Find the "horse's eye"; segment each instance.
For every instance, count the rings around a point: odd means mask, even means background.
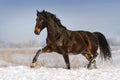
[[[39,17],[38,18],[37,16],[36,21],[39,21]]]
[[[35,20],[38,21],[38,19]]]

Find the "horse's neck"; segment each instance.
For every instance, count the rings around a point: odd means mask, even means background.
[[[53,35],[53,36],[57,34],[61,34],[62,33],[64,29],[62,27],[58,27],[60,26],[56,23],[52,21],[53,22],[49,22],[49,24],[47,28],[48,35]]]

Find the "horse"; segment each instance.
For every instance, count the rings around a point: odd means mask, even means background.
[[[96,68],[96,60],[95,60],[98,55],[98,53],[97,51],[99,47],[100,49],[101,58],[105,60],[110,60],[112,57],[110,47],[105,36],[102,33],[98,32],[92,32],[80,30],[81,31],[75,31],[69,30],[64,26],[61,23],[60,19],[56,17],[56,15],[47,11],[44,10],[40,12],[40,11],[37,10],[37,14],[36,23],[35,27],[34,32],[36,35],[39,35],[41,31],[45,28],[47,28],[47,32],[46,45],[44,48],[38,50],[35,55],[30,66],[32,68],[34,68],[36,65],[38,57],[41,53],[45,53],[56,52],[62,55],[64,59],[66,64],[66,68],[68,69],[72,68],[70,67],[69,54],[77,55],[75,54],[81,54],[86,58],[89,63],[88,62],[87,68],[90,69],[91,67]]]

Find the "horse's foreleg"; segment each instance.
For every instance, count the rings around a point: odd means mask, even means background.
[[[69,68],[70,70],[70,65],[69,58],[68,54],[63,54],[64,59],[68,70]]]
[[[37,65],[36,64],[39,54],[43,52],[41,48],[40,51],[39,49],[33,59],[31,64],[30,67],[33,68]]]
[[[52,50],[48,47],[50,46],[47,46],[42,49],[38,50],[32,61],[31,65],[29,66],[32,68],[34,68],[36,65],[37,60],[40,54],[46,52],[51,52]]]

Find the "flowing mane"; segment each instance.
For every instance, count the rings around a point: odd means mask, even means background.
[[[58,25],[58,26],[63,28],[66,29],[66,27],[61,24],[61,20],[60,19],[56,17],[56,15],[46,11],[46,14],[49,14]]]

